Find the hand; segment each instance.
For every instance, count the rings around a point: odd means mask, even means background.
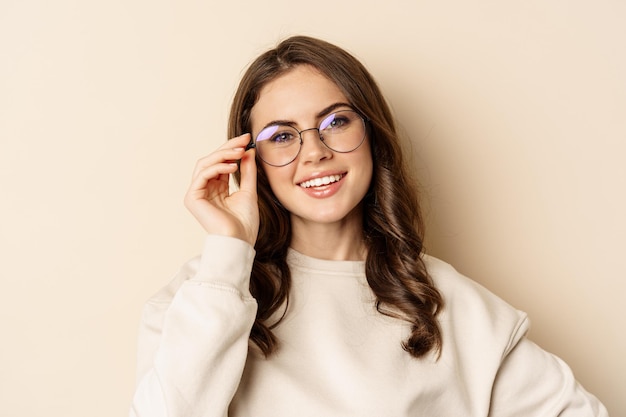
[[[185,205],[208,233],[234,237],[245,241],[254,246],[257,238],[259,226],[259,213],[257,197],[255,150],[244,151],[251,137],[248,133],[228,141],[211,154],[199,160],[196,165],[190,186],[184,198]],[[237,171],[237,163],[240,159],[241,180],[239,190],[229,194],[229,176]]]

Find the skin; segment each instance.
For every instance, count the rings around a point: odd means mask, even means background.
[[[362,226],[362,202],[371,182],[373,167],[369,139],[351,153],[335,153],[323,145],[316,130],[304,132],[301,152],[294,162],[283,167],[263,166],[274,194],[291,215],[292,237],[291,247],[303,254],[321,259],[344,260],[364,260],[366,255]],[[208,233],[219,234],[242,239],[254,246],[259,223],[256,199],[256,176],[254,151],[243,152],[250,136],[244,135],[227,142],[210,155],[198,161],[189,190],[184,203]],[[291,121],[299,130],[317,127],[325,114],[320,115],[321,111],[337,103],[348,103],[347,99],[338,87],[312,67],[301,65],[264,86],[251,113],[252,135],[256,134],[267,124],[275,120]],[[330,174],[342,174],[342,179],[334,184],[305,190],[299,184],[303,181]],[[241,159],[241,188],[228,195],[228,176],[238,169],[232,161]],[[349,109],[344,105],[337,109]]]
[[[259,214],[257,200],[255,150],[245,152],[245,147],[251,138],[248,133],[228,141],[212,153],[197,161],[189,188],[184,199],[185,206],[192,213],[208,234],[222,235],[237,238],[245,241],[252,245],[256,242],[259,226]],[[236,160],[240,160],[241,177],[240,190],[229,194],[229,176],[237,171]]]

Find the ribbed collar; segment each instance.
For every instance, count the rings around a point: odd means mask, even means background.
[[[363,276],[365,272],[365,261],[341,261],[317,259],[303,254],[295,250],[290,248],[287,255],[287,262],[291,268],[314,271],[320,273],[338,275],[354,275]]]

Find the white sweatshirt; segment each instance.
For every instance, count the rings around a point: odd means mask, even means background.
[[[318,260],[290,250],[288,258],[293,282],[289,308],[284,320],[274,330],[280,342],[279,350],[267,359],[247,342],[256,312],[256,303],[249,293],[249,279],[255,252],[248,243],[232,238],[208,236],[202,256],[183,266],[172,282],[146,304],[139,336],[138,384],[130,415],[134,417],[233,417],[410,416],[455,417],[608,416],[606,409],[577,383],[567,365],[527,339],[528,321],[525,314],[516,310],[476,283],[462,276],[450,266],[432,257],[425,258],[428,271],[444,298],[445,308],[438,317],[443,335],[443,350],[438,360],[433,354],[417,360],[402,349],[401,342],[407,339],[409,328],[406,322],[384,316],[376,311],[373,294],[365,279],[364,262]]]

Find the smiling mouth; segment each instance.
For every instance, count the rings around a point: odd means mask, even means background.
[[[298,185],[303,188],[307,188],[325,186],[338,181],[342,179],[345,174],[337,174],[335,175],[331,175],[317,178],[305,181],[304,181]]]

